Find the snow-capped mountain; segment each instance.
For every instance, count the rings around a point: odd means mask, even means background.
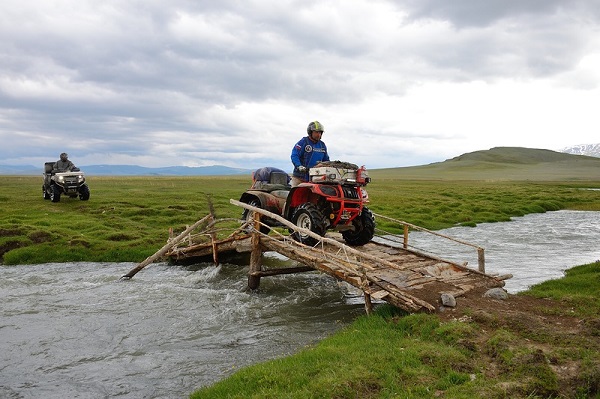
[[[583,155],[596,157],[600,157],[600,143],[595,144],[583,144],[565,148],[559,150],[559,152],[578,155]]]

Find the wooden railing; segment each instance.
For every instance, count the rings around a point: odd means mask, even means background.
[[[403,232],[402,236],[389,232],[385,232],[386,235],[392,237],[402,237],[402,244],[404,249],[409,249],[409,233],[410,229],[420,231],[440,237],[457,243],[475,248],[477,252],[478,266],[478,270],[483,273],[485,273],[485,259],[484,248],[477,245],[442,234],[407,222],[395,219],[379,214],[373,213],[376,218],[379,218],[399,224],[403,227]]]
[[[399,224],[403,226],[403,236],[388,232],[385,232],[385,235],[391,237],[401,237],[402,239],[404,249],[409,249],[409,233],[410,229],[421,231],[430,234],[455,242],[459,244],[475,248],[477,252],[478,266],[478,271],[485,273],[485,259],[484,248],[477,245],[442,234],[407,222],[395,219],[379,214],[373,213],[375,217],[387,220]],[[231,204],[236,205],[276,220],[288,228],[294,230],[302,230],[302,233],[322,240],[323,238],[308,230],[299,228],[279,215],[277,215],[259,208],[234,200],[230,200]],[[428,256],[432,256],[430,253]]]

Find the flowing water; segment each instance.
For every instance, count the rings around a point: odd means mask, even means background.
[[[512,274],[513,278],[506,281],[505,289],[509,292],[514,293],[525,290],[532,285],[548,280],[562,277],[565,270],[573,266],[589,263],[600,260],[600,212],[568,211],[559,211],[540,214],[529,214],[509,222],[480,224],[476,228],[464,227],[456,227],[439,231],[444,234],[485,248],[485,269],[487,273]],[[454,244],[446,240],[432,238],[431,234],[416,232],[410,234],[410,243],[415,247],[443,258],[460,262],[467,261],[469,267],[478,269],[477,253],[474,248]]]
[[[118,280],[136,265],[131,263],[57,263],[53,264],[0,267],[0,297],[2,301],[0,324],[0,398],[184,398],[195,389],[223,378],[243,366],[293,353],[335,332],[364,312],[362,302],[331,278],[315,272],[261,279],[260,293],[245,293],[247,267],[228,263],[217,267],[208,264],[180,267],[157,264],[150,265],[128,281]],[[452,228],[441,232],[486,247],[486,272],[515,275],[507,283],[507,289],[515,293],[543,280],[560,277],[566,268],[600,259],[600,212],[581,212],[559,211],[516,218],[513,222],[486,224],[473,228]],[[470,266],[478,264],[474,249],[463,255],[434,243],[429,250],[447,258],[473,256]],[[425,249],[432,239],[411,232],[416,247]],[[275,254],[268,254],[266,262],[272,266],[291,262]]]

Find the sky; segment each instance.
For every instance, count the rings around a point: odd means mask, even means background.
[[[569,146],[600,143],[600,2],[596,0],[282,0],[217,1],[189,0],[2,0],[0,7],[0,165],[42,165],[66,151],[75,165],[203,166],[220,165],[250,169],[270,165],[291,171],[291,147],[306,134],[307,125],[316,119],[326,127],[323,136],[331,159],[351,162],[371,169],[421,165],[448,159],[469,152],[505,146],[559,150]]]

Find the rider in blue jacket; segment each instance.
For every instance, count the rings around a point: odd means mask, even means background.
[[[309,169],[322,161],[329,161],[329,157],[325,143],[321,139],[324,129],[323,125],[317,121],[312,121],[307,128],[307,136],[298,141],[292,149],[291,158],[294,167],[291,184],[294,187],[301,183],[309,180]]]

